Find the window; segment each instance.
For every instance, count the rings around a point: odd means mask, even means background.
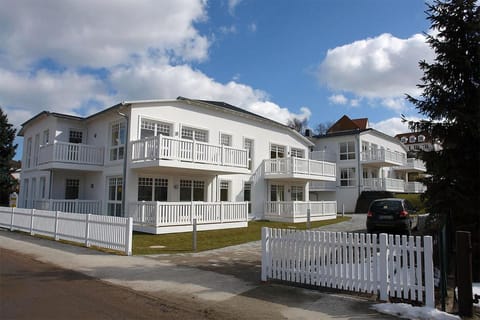
[[[39,197],[42,199],[46,199],[46,177],[40,177],[39,184],[40,182],[39,191]]]
[[[300,158],[304,158],[304,150],[302,149],[291,148],[291,156],[293,157]]]
[[[355,168],[342,168],[340,174],[340,186],[344,187],[347,186],[355,186],[356,182],[355,172]]]
[[[245,182],[244,185],[244,190],[243,197],[244,199],[242,200],[249,202],[248,205],[248,213],[251,213],[251,183],[249,182]]]
[[[21,189],[23,189],[23,196],[24,208],[29,208],[28,203],[29,205],[29,181],[28,179],[24,179],[22,186],[21,184]]]
[[[229,187],[230,183],[229,181],[221,180],[220,183],[220,201],[229,201]]]
[[[271,151],[270,149],[271,155],[270,159],[284,158],[285,156],[285,147],[283,146],[275,145],[271,145]]]
[[[340,160],[350,160],[355,159],[355,143],[352,141],[348,141],[350,142],[343,142],[339,143],[340,155]]]
[[[37,182],[36,178],[32,178],[31,193],[31,197],[34,202],[36,200],[38,195],[37,196],[36,182]]]
[[[42,145],[45,145],[49,143],[49,131],[48,129],[43,131]]]
[[[139,177],[138,182],[138,201],[167,201],[168,193],[168,179],[156,178],[149,178]]]
[[[364,141],[362,141],[362,152],[367,152],[369,149],[369,143]]]
[[[166,123],[163,123],[158,121],[143,119],[141,121],[141,125],[140,138],[143,139],[149,137],[151,137],[161,135],[171,136],[171,125]]]
[[[31,163],[32,145],[32,138],[28,138],[27,140],[26,157],[26,168],[30,168],[31,167]]]
[[[228,134],[222,133],[220,135],[220,145],[231,146],[232,146],[232,136]]]
[[[400,139],[403,144],[404,142],[404,144],[408,142],[408,138],[404,136],[405,137],[403,137]]]
[[[111,132],[110,155],[110,161],[113,161],[123,159],[124,155],[124,148],[126,140],[126,130],[124,122],[120,122],[112,124],[111,128]]]
[[[181,132],[181,137],[182,139],[193,140],[204,142],[208,142],[208,131],[204,130],[187,127],[182,127]]]
[[[35,167],[38,163],[38,159],[40,144],[40,134],[36,134],[35,136],[34,149],[34,165]]]
[[[79,179],[66,179],[65,192],[65,199],[78,199],[79,197]]]
[[[180,201],[205,201],[205,183],[206,182],[202,181],[180,180]]]
[[[253,167],[253,156],[254,140],[246,138],[244,138],[243,147],[247,150],[247,154],[248,168],[249,169],[251,170]]]
[[[83,132],[78,130],[70,129],[69,134],[69,142],[77,144],[82,143],[83,133]]]
[[[283,201],[285,200],[284,193],[284,186],[282,185],[271,185],[270,200],[273,201]]]
[[[107,210],[107,214],[111,216],[122,216],[122,197],[123,192],[122,187],[123,179],[120,177],[113,177],[108,179],[108,191]]]
[[[425,140],[425,136],[423,135],[419,135],[418,138],[418,142],[424,142]]]
[[[291,200],[294,201],[304,201],[304,190],[302,186],[292,186],[291,189]]]
[[[416,141],[416,137],[412,135],[412,136],[409,137],[409,142],[411,143],[415,143]]]

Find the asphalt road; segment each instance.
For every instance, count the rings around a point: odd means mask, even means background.
[[[176,305],[171,301],[164,301],[157,297],[153,297],[125,288],[108,284],[74,271],[62,269],[53,265],[40,262],[28,256],[0,248],[0,319],[12,319],[134,319],[209,319],[217,317],[208,314],[200,305],[196,307]]]

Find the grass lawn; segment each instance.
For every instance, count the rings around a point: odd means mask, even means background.
[[[298,230],[302,230],[306,229],[306,223],[288,223],[264,221],[250,221],[247,228],[242,228],[207,231],[201,231],[197,232],[197,251],[202,251],[214,249],[260,240],[262,227],[279,228],[294,228]],[[133,255],[172,253],[183,253],[192,252],[192,232],[160,235],[156,235],[134,232],[133,237]],[[310,228],[315,228],[349,220],[349,217],[339,217],[333,220],[312,222]]]

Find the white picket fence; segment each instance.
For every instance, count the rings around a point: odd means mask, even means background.
[[[432,247],[432,237],[428,236],[420,237],[380,234],[377,238],[376,234],[340,233],[313,231],[302,231],[262,228],[262,282],[270,279],[323,287],[335,288],[343,290],[370,293],[379,293],[380,300],[387,301],[389,297],[393,297],[422,302],[427,306],[434,307],[434,293]]]
[[[83,244],[88,247],[94,246],[121,251],[128,255],[132,255],[132,233],[133,227],[132,218],[115,217],[89,214],[68,213],[57,211],[51,211],[31,209],[0,207],[0,227],[6,228],[12,230],[17,230],[28,232],[32,235],[36,234],[48,236],[52,237],[56,240],[66,240]]]

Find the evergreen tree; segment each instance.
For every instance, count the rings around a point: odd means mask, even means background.
[[[3,111],[0,107],[0,206],[8,206],[9,202],[9,196],[12,191],[15,184],[15,180],[11,176],[12,171],[11,168],[11,161],[15,155],[15,151],[18,146],[13,144],[15,136],[16,131],[13,127],[13,125],[8,123],[7,115],[3,113]]]
[[[480,232],[480,72],[480,12],[476,0],[437,0],[428,6],[427,14],[431,24],[432,33],[427,36],[427,41],[436,54],[434,63],[420,62],[420,67],[424,73],[419,86],[424,92],[418,99],[411,96],[406,96],[428,120],[409,123],[412,130],[426,130],[433,138],[441,143],[443,150],[436,152],[423,152],[419,155],[426,161],[428,177],[424,179],[427,189],[425,196],[427,206],[431,213],[439,215],[444,222],[448,216],[454,230],[470,230],[478,247]],[[477,265],[480,258],[477,253]]]

